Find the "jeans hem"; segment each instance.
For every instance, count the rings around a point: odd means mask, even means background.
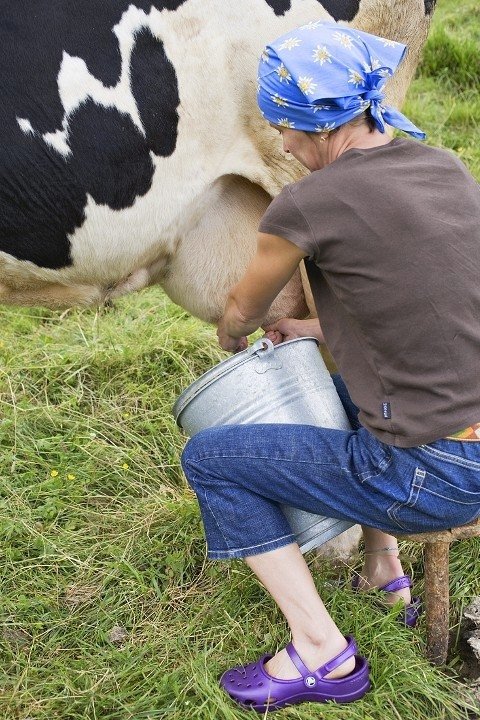
[[[296,536],[293,534],[289,534],[273,540],[249,547],[226,550],[207,550],[207,557],[211,560],[224,560],[248,557],[268,552],[293,543],[296,542]]]

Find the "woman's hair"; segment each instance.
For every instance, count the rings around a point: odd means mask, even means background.
[[[368,108],[366,111],[349,122],[348,124],[352,126],[356,126],[364,124],[368,126],[369,131],[372,132],[376,129],[375,121]]]
[[[348,122],[338,126],[338,127],[329,132],[334,133],[340,130],[341,128],[346,126],[351,127],[358,127],[363,125],[367,125],[369,132],[374,132],[376,125],[374,119],[371,114],[369,108],[367,110],[354,118]]]

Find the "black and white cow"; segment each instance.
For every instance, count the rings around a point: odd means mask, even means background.
[[[59,307],[97,303],[153,283],[160,283],[173,300],[204,320],[214,321],[222,311],[227,292],[241,275],[255,249],[257,225],[270,200],[285,184],[299,178],[303,170],[281,151],[277,136],[262,119],[256,107],[256,63],[265,43],[294,27],[321,18],[350,22],[359,28],[407,43],[411,52],[389,89],[390,101],[401,105],[427,34],[434,0],[267,0],[43,0],[0,0],[0,302]],[[270,319],[281,316],[302,316],[308,312],[299,272],[275,301]],[[358,542],[358,531],[354,528],[328,544],[327,553],[347,557]]]
[[[0,0],[0,303],[39,304],[56,307],[95,303],[153,283],[160,283],[173,300],[205,320],[214,320],[222,309],[226,293],[242,273],[254,250],[257,224],[268,203],[284,184],[300,177],[299,165],[281,152],[277,138],[257,111],[255,93],[257,59],[265,42],[302,23],[328,17],[410,44],[410,54],[390,91],[390,99],[400,105],[418,60],[428,29],[434,0],[261,0],[79,0]],[[298,274],[278,299],[274,314],[300,316],[306,310]]]

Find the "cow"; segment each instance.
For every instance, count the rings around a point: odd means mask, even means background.
[[[256,108],[256,65],[265,42],[299,25],[317,19],[332,19],[409,44],[409,55],[389,88],[389,100],[400,106],[417,64],[433,12],[434,0],[259,0],[230,3],[221,0],[86,0],[76,4],[63,0],[2,0],[0,30],[0,303],[59,307],[100,303],[158,282],[173,301],[205,321],[214,322],[220,315],[229,289],[239,279],[254,251],[258,221],[270,201],[286,183],[300,179],[303,169],[281,151],[277,137]],[[274,303],[268,321],[285,315],[303,317],[308,312],[301,278],[298,272]]]
[[[58,308],[105,303],[123,294],[158,282],[173,301],[205,321],[214,322],[222,313],[228,291],[242,275],[255,250],[258,223],[270,201],[285,184],[299,179],[305,170],[282,151],[276,134],[261,117],[256,105],[256,68],[264,43],[302,24],[321,19],[337,20],[409,45],[408,57],[388,87],[389,102],[400,106],[416,67],[429,28],[435,0],[217,0],[29,0],[0,0],[0,303]],[[304,317],[313,309],[299,270],[273,303],[267,323],[283,316]],[[330,555],[349,556],[359,537],[354,528],[328,547]]]

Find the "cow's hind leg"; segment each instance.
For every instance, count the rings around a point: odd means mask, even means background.
[[[44,283],[31,287],[14,287],[0,283],[0,303],[8,305],[35,306],[42,306],[55,309],[63,309],[75,306],[86,306],[97,305],[103,302],[105,293],[101,287],[86,285],[66,285],[55,283]]]
[[[181,238],[173,256],[159,281],[171,299],[199,318],[214,323],[222,314],[228,292],[243,274],[256,249],[256,241],[259,222],[270,201],[270,196],[260,187],[239,176],[229,175],[218,179],[200,198],[198,222]],[[304,317],[309,313],[304,297],[300,272],[297,272],[277,298],[272,306],[268,322],[283,316]]]

